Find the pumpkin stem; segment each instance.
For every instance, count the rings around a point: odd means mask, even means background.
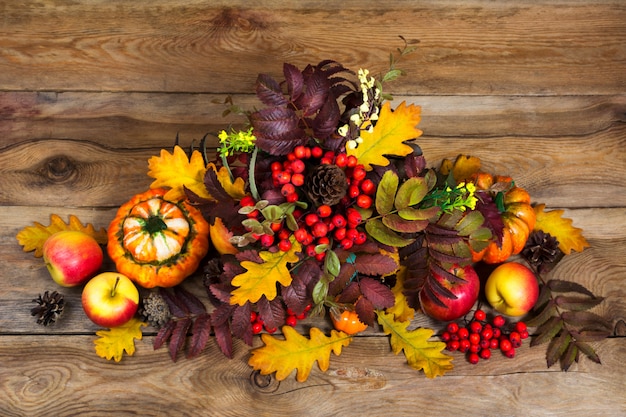
[[[159,232],[163,230],[167,229],[167,225],[160,216],[149,216],[145,223],[145,230],[151,235]]]

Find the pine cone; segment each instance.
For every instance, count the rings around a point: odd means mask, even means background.
[[[56,290],[49,294],[49,291],[45,291],[44,295],[39,295],[37,299],[31,300],[39,305],[31,309],[31,316],[37,316],[37,323],[46,326],[55,323],[63,312],[64,306],[64,299],[62,294],[59,294]]]
[[[306,181],[307,184],[306,193],[309,199],[317,206],[324,205],[332,206],[338,203],[346,195],[347,189],[347,181],[346,176],[343,170],[335,165],[331,164],[323,164],[315,167],[308,175]]]
[[[562,255],[562,252],[559,248],[559,242],[555,237],[542,231],[534,231],[530,236],[522,252],[522,254],[530,264],[534,266],[538,269],[545,265],[549,265],[559,260]]]
[[[169,321],[171,317],[171,313],[166,301],[156,292],[151,292],[142,302],[142,306],[139,313],[148,323],[154,327],[159,328]]]

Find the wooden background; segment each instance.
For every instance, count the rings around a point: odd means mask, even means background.
[[[0,357],[0,416],[78,415],[343,416],[359,415],[594,416],[625,415],[626,307],[626,5],[622,0],[502,1],[331,1],[160,0],[127,2],[118,0],[49,0],[14,2],[0,1]],[[353,69],[386,70],[390,52],[403,45],[398,36],[420,41],[418,50],[399,64],[408,74],[388,87],[397,99],[423,106],[421,147],[431,165],[460,153],[479,155],[487,169],[509,174],[530,191],[534,200],[561,209],[584,231],[592,247],[563,261],[554,274],[583,284],[606,300],[594,310],[615,324],[615,336],[596,344],[602,366],[584,359],[567,373],[545,366],[545,347],[523,348],[513,361],[499,356],[473,367],[457,354],[453,372],[431,381],[390,352],[388,339],[376,329],[369,329],[338,357],[332,357],[330,371],[321,374],[316,368],[307,382],[298,384],[293,375],[280,383],[271,378],[255,378],[247,364],[248,347],[237,343],[235,359],[225,359],[211,342],[200,359],[171,362],[165,349],[152,351],[153,329],[137,345],[137,353],[117,364],[96,357],[93,347],[94,331],[79,305],[80,289],[61,290],[70,304],[62,322],[48,328],[36,325],[30,314],[31,300],[44,291],[56,289],[41,261],[20,250],[14,235],[35,221],[48,224],[50,214],[74,215],[99,227],[107,227],[119,204],[148,187],[147,158],[172,145],[178,133],[183,146],[241,119],[221,117],[224,106],[216,103],[230,94],[238,105],[254,107],[253,84],[259,71],[279,77],[285,61],[301,67],[330,57]],[[198,279],[187,284],[198,291]]]

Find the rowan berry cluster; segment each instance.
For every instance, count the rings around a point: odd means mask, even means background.
[[[277,331],[277,327],[271,327],[267,326],[260,314],[253,310],[250,314],[250,321],[252,325],[252,330],[253,334],[258,334],[264,330],[268,333],[272,334]],[[288,308],[286,312],[287,314],[285,321],[285,324],[289,326],[295,327],[299,321],[305,319],[312,307],[309,303],[305,308],[303,312],[299,314],[297,314]]]
[[[366,209],[371,208],[376,190],[376,184],[366,177],[366,171],[363,165],[358,163],[357,157],[331,151],[324,151],[321,147],[298,146],[285,157],[284,161],[276,161],[271,164],[273,186],[280,192],[288,203],[307,202],[307,208],[296,207],[292,214],[297,223],[297,228],[289,228],[286,221],[275,222],[270,225],[273,234],[267,233],[257,237],[262,246],[268,248],[276,244],[280,251],[287,251],[291,249],[291,235],[302,245],[307,256],[314,257],[320,262],[325,258],[325,251],[319,248],[338,247],[348,250],[354,245],[364,244],[367,239],[366,233],[358,228],[362,221],[362,216],[356,207]],[[320,204],[316,206],[307,199],[307,191],[310,192],[310,184],[304,184],[308,180],[307,171],[313,167],[333,164],[345,174],[345,178],[340,185],[345,188],[338,191],[341,196],[336,204]],[[256,203],[252,197],[248,196],[241,200],[241,207],[254,206]],[[248,218],[257,219],[261,213],[257,210],[247,212]]]
[[[508,326],[505,318],[500,315],[494,316],[491,320],[487,321],[486,313],[479,309],[474,312],[473,319],[462,326],[455,322],[449,323],[440,338],[446,343],[447,351],[457,351],[467,354],[467,360],[472,364],[476,364],[482,359],[486,360],[490,358],[493,350],[500,350],[507,358],[514,358],[517,349],[522,345],[522,340],[529,337],[527,326],[522,320]]]

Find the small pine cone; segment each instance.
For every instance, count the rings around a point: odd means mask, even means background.
[[[63,312],[64,306],[64,300],[63,295],[54,290],[51,294],[48,290],[43,295],[39,295],[37,299],[31,300],[39,305],[31,309],[31,315],[37,317],[37,324],[47,326],[56,322]]]
[[[331,164],[317,165],[307,176],[306,185],[306,193],[310,200],[316,205],[327,205],[332,206],[338,203],[346,195],[347,189],[347,181],[346,176],[343,170],[335,165]]]
[[[557,239],[551,235],[542,231],[536,231],[531,234],[522,252],[522,254],[530,264],[536,267],[540,267],[543,265],[548,265],[558,260],[562,253],[559,247],[559,243]]]
[[[148,323],[154,327],[159,328],[161,327],[171,319],[171,313],[166,301],[156,292],[151,292],[142,302],[142,306],[139,313]]]

